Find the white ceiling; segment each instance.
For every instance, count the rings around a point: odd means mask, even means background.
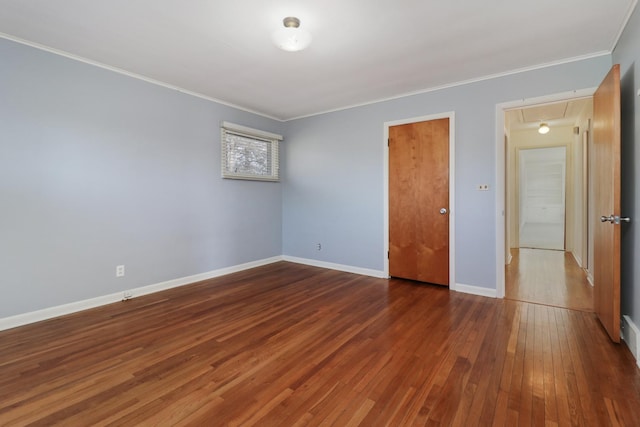
[[[284,120],[352,106],[579,57],[587,57],[611,52],[637,0],[447,0],[435,1],[413,0],[132,0],[0,0],[0,31],[5,37],[47,47],[265,115]],[[292,53],[278,50],[271,42],[270,34],[282,25],[282,18],[295,15],[314,37],[308,50]]]

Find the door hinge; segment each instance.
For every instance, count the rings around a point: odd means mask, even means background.
[[[390,145],[390,139],[387,140],[388,144],[388,148]]]
[[[390,254],[388,250],[387,252],[387,258],[389,259],[390,258]]]

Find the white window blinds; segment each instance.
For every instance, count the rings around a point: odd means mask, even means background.
[[[279,135],[266,132],[227,122],[223,122],[221,128],[222,178],[273,181],[279,181],[279,163],[278,142],[284,138]]]

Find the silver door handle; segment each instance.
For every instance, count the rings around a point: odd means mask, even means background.
[[[613,223],[614,222],[614,218],[612,214],[611,216],[602,216],[600,217],[600,221],[604,223],[605,222],[609,222]]]
[[[613,224],[619,224],[622,222],[626,222],[630,224],[631,220],[629,217],[622,217],[615,215],[612,215],[608,216],[601,216],[600,219],[601,222],[609,222]]]
[[[439,211],[441,215],[443,215],[447,213],[447,209],[445,208],[441,208],[440,211]]]

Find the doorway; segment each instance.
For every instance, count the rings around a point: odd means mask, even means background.
[[[448,205],[437,208],[436,218],[446,217],[447,221],[447,247],[444,255],[448,263],[448,267],[443,274],[448,280],[449,289],[455,290],[455,213],[455,115],[452,111],[440,114],[418,117],[384,123],[384,164],[383,168],[384,184],[384,250],[383,257],[385,276],[390,278],[390,264],[389,260],[391,249],[390,239],[391,219],[390,210],[391,191],[396,191],[390,188],[390,153],[389,146],[390,135],[393,131],[392,128],[426,122],[435,122],[439,121],[446,122],[448,129],[448,142],[447,155],[448,183],[446,187],[448,200],[440,201],[439,203]],[[419,218],[418,224],[430,226],[429,222],[425,222],[424,219]],[[446,209],[446,213],[441,213],[442,208]]]
[[[585,272],[589,264],[588,249],[588,224],[587,161],[588,147],[583,143],[589,135],[593,89],[579,93],[563,94],[499,105],[497,114],[505,135],[504,143],[498,145],[499,157],[503,159],[504,169],[498,168],[497,191],[503,190],[504,200],[498,207],[502,212],[497,225],[498,230],[497,253],[502,262],[498,267],[498,296],[563,307],[592,311],[592,289]],[[542,124],[549,125],[551,130],[547,135],[537,131]]]

